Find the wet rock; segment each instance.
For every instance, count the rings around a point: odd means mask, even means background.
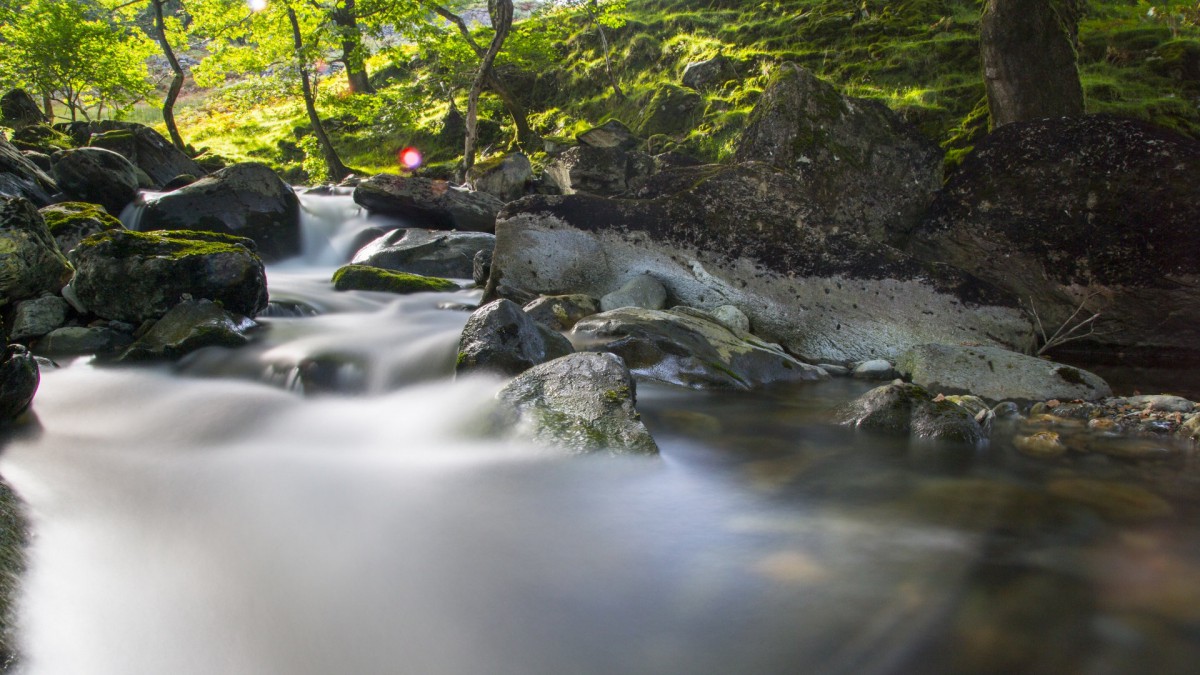
[[[26,199],[39,206],[50,204],[52,195],[58,192],[58,187],[53,178],[25,156],[5,138],[0,134],[0,196]]]
[[[146,202],[139,230],[192,230],[228,234],[254,240],[259,255],[266,261],[271,262],[297,255],[301,252],[300,203],[294,191],[267,166],[259,163],[245,163],[229,166],[186,186]]]
[[[1191,417],[1181,424],[1177,432],[1179,436],[1194,442],[1200,442],[1200,414],[1196,414]]]
[[[0,123],[17,131],[29,126],[45,124],[47,120],[41,108],[27,92],[22,89],[13,89],[0,96]]]
[[[948,393],[971,393],[992,401],[1011,400],[1037,401],[1051,399],[1072,400],[1076,399],[1093,400],[1111,396],[1111,389],[1101,378],[1085,370],[992,347],[972,347],[936,344],[926,344],[910,348],[897,359],[897,369],[914,383],[933,391]]]
[[[761,161],[798,176],[806,197],[840,226],[864,233],[879,241],[893,241],[895,230],[904,230],[919,220],[942,184],[942,151],[879,102],[841,96],[831,85],[794,63],[784,63],[777,68],[747,123],[735,155],[738,162]]]
[[[415,219],[415,224],[434,229],[453,229],[476,232],[494,232],[496,215],[503,205],[502,201],[490,194],[457,188],[444,181],[413,176],[409,177],[381,174],[360,183],[354,190],[354,201],[372,213]]]
[[[667,292],[665,287],[652,276],[643,274],[633,277],[626,282],[617,290],[601,297],[600,303],[602,312],[627,307],[633,307],[656,310],[664,308],[667,300]]]
[[[101,205],[82,202],[65,202],[45,207],[39,210],[51,234],[57,243],[60,250],[65,253],[70,251],[83,239],[90,235],[110,230],[120,229],[124,227],[118,219],[106,212]]]
[[[351,262],[356,265],[363,265],[401,272],[429,276],[460,278],[473,278],[475,256],[484,251],[491,252],[495,244],[495,236],[487,233],[443,231],[435,231],[413,228],[393,230],[375,240],[357,252]]]
[[[570,149],[556,157],[544,170],[545,183],[560,193],[566,195],[582,193],[604,196],[622,195],[629,191],[638,181],[654,172],[656,168],[653,158],[643,153],[625,150],[618,147],[596,147],[582,145]]]
[[[474,372],[483,372],[510,376],[519,374],[538,364],[569,354],[574,351],[570,343],[559,334],[537,323],[516,304],[506,299],[500,299],[482,306],[472,314],[465,325],[460,339],[456,370],[458,375]]]
[[[686,87],[699,91],[704,91],[715,88],[738,77],[732,60],[722,55],[702,61],[687,63],[684,69],[681,82]]]
[[[134,166],[119,154],[100,148],[79,148],[62,151],[57,157],[53,170],[56,182],[69,200],[100,204],[110,213],[118,213],[136,197],[139,184]]]
[[[614,118],[597,127],[594,127],[578,134],[576,138],[580,144],[595,148],[614,148],[622,150],[634,150],[642,141],[621,122]]]
[[[70,278],[72,271],[71,266],[61,252],[41,216],[31,202],[21,198],[0,197],[0,306],[40,295],[44,292],[57,293]]]
[[[518,376],[496,395],[501,404],[500,424],[516,435],[575,454],[596,453],[623,454],[658,454],[657,446],[635,410],[636,388],[634,379],[619,358],[611,354],[579,353],[569,355],[535,366]]]
[[[1084,114],[1084,97],[1076,62],[1075,38],[1077,17],[1070,17],[1053,4],[1042,0],[989,0],[985,5],[980,27],[980,49],[992,126],[997,127],[1014,122],[1043,118],[1078,116]]]
[[[34,358],[22,345],[7,345],[4,350],[4,357],[0,365],[0,424],[5,424],[13,420],[27,408],[33,399],[40,382],[40,371]]]
[[[664,311],[628,307],[594,315],[577,323],[572,332],[573,339],[586,350],[611,352],[620,356],[638,377],[694,388],[726,388],[745,389],[776,382],[815,380],[825,378],[825,373],[816,367],[800,362],[776,347],[752,336],[742,339],[704,312],[680,308]]]
[[[582,319],[600,312],[599,300],[587,295],[575,294],[573,295],[543,296],[525,305],[523,309],[533,320],[555,331],[569,331]]]
[[[63,325],[66,320],[68,305],[62,298],[55,295],[47,295],[17,303],[12,319],[9,337],[12,341],[23,342],[31,338],[40,337]]]
[[[1050,458],[1062,456],[1068,451],[1067,446],[1063,443],[1059,432],[1044,430],[1026,434],[1019,434],[1013,438],[1014,447],[1023,454],[1037,458]]]
[[[97,129],[90,137],[89,146],[107,149],[122,155],[147,176],[155,188],[168,189],[168,185],[181,175],[202,176],[206,173],[198,164],[155,130],[142,124],[106,121],[97,124]]]
[[[864,361],[855,366],[852,372],[852,376],[858,379],[875,380],[890,380],[896,378],[896,371],[891,362],[884,359],[875,359]]]
[[[936,400],[921,386],[905,383],[893,383],[873,389],[849,404],[837,413],[837,423],[865,430],[920,439],[953,441],[973,444],[981,442],[985,437],[979,424],[967,410],[946,400]]]
[[[1003,401],[992,408],[992,412],[996,415],[997,419],[1006,420],[1018,419],[1022,417],[1019,406],[1015,402],[1007,401]]]
[[[1107,402],[1111,405],[1127,405],[1156,412],[1179,413],[1189,413],[1196,409],[1196,404],[1189,400],[1178,396],[1168,395],[1140,395]]]
[[[55,356],[98,355],[106,356],[117,353],[130,345],[134,339],[130,333],[115,330],[106,326],[68,326],[53,330],[37,341],[34,346],[38,354]]]
[[[118,358],[122,361],[133,361],[178,358],[194,350],[210,346],[238,347],[248,343],[247,331],[256,326],[255,322],[245,317],[233,315],[217,304],[208,300],[193,300],[179,303],[157,321]]]
[[[816,366],[826,371],[829,375],[837,377],[843,377],[851,375],[851,369],[845,366],[839,364],[819,363]]]
[[[263,262],[252,249],[254,243],[248,239],[210,232],[171,231],[139,232],[124,230],[111,230],[85,238],[69,255],[77,271],[70,284],[72,296],[89,311],[101,317],[138,324],[147,319],[158,319],[187,297],[221,302],[228,311],[252,317],[267,306],[268,299]]]
[[[481,162],[472,166],[467,179],[472,189],[492,195],[504,202],[512,201],[523,196],[533,176],[532,167],[528,158],[523,153],[510,153],[499,159]]]
[[[670,83],[661,83],[655,90],[649,101],[639,114],[636,126],[638,135],[645,138],[660,134],[671,135],[680,134],[689,130],[697,123],[704,110],[704,98],[694,91]]]
[[[394,271],[365,265],[347,265],[336,270],[331,280],[336,291],[375,291],[402,294],[422,292],[445,292],[458,290],[458,284],[448,279]]]

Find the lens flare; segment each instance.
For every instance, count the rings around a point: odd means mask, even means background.
[[[398,158],[400,163],[409,170],[414,170],[420,166],[423,160],[421,152],[417,149],[413,147],[406,147],[398,153]]]
[[[267,6],[267,0],[247,0],[247,3],[251,11],[255,12],[259,12],[265,10]]]

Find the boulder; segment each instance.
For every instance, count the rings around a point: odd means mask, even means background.
[[[24,299],[35,297],[44,292],[58,293],[71,277],[72,268],[60,250],[34,205],[25,199],[0,197],[0,306]]]
[[[12,139],[12,145],[23,151],[35,151],[50,156],[62,151],[77,147],[72,137],[47,124],[37,124],[22,128],[14,133]]]
[[[253,242],[243,238],[210,232],[176,231],[139,232],[124,230],[111,230],[85,238],[69,255],[77,271],[69,286],[73,297],[90,312],[104,318],[140,324],[143,320],[160,318],[185,299],[206,299],[222,303],[226,310],[252,317],[267,306],[268,299],[263,262],[253,250]]]
[[[1099,312],[1094,335],[1079,344],[1089,349],[1123,354],[1123,359],[1200,358],[1200,142],[1139,121],[1102,116],[1018,122],[999,128],[980,141],[934,203],[927,218],[909,235],[908,250],[920,258],[945,262],[1004,289],[1030,304],[1049,334],[1079,310],[1075,322]]]
[[[671,136],[681,134],[691,129],[699,120],[704,111],[704,99],[694,91],[669,83],[662,83],[656,89],[648,102],[639,115],[636,127],[638,135],[645,138],[660,134]]]
[[[477,253],[493,251],[496,237],[490,233],[446,231],[436,231],[414,228],[392,230],[356,252],[351,264],[372,266],[389,270],[429,276],[461,278],[473,278],[474,262]]]
[[[707,311],[710,315],[736,335],[743,336],[751,332],[751,328],[749,318],[738,307],[731,305],[722,305]]]
[[[507,299],[501,299],[480,307],[469,318],[461,334],[455,374],[461,375],[472,372],[484,372],[509,376],[516,375],[534,366],[570,353],[574,350],[568,341],[559,334],[534,322],[518,305]]]
[[[487,249],[477,251],[473,257],[472,262],[472,279],[477,286],[485,286],[491,273],[492,261],[494,246],[494,239],[492,245]]]
[[[1085,370],[997,348],[930,344],[913,346],[899,356],[896,366],[902,375],[930,391],[948,394],[970,393],[993,402],[1009,400],[1030,402],[1058,399],[1069,401],[1077,399],[1094,400],[1113,395],[1111,389],[1103,379]]]
[[[471,189],[492,195],[504,202],[512,201],[523,196],[533,176],[532,167],[528,158],[523,153],[510,153],[499,159],[484,161],[473,165],[468,175],[468,179]]]
[[[18,342],[24,342],[32,338],[40,337],[62,326],[66,320],[68,308],[67,302],[57,295],[45,295],[41,297],[22,301],[16,304],[10,328],[9,339]]]
[[[622,150],[634,150],[642,141],[630,131],[628,127],[618,120],[611,119],[599,126],[591,128],[576,135],[576,139],[580,144],[595,148],[614,148]]]
[[[69,326],[54,330],[38,340],[34,347],[37,353],[54,356],[101,355],[106,356],[115,355],[133,343],[133,337],[130,333],[119,331],[107,326]]]
[[[39,206],[43,206],[52,202],[51,196],[58,192],[58,188],[53,179],[0,134],[0,196],[15,198],[20,197],[28,200]]]
[[[146,202],[138,228],[144,230],[194,230],[228,234],[252,239],[257,246],[258,254],[267,262],[293,257],[301,252],[300,214],[299,200],[294,191],[267,166],[259,163],[241,163],[219,170],[195,182]]]
[[[796,64],[786,63],[779,66],[754,109],[739,141],[735,156],[738,162],[761,161],[798,176],[803,195],[836,226],[865,233],[881,241],[892,242],[894,229],[904,230],[920,219],[942,183],[943,152],[880,102],[844,97],[829,84]]]
[[[40,371],[35,359],[22,345],[6,345],[3,354],[3,358],[0,362],[0,425],[10,422],[23,412],[30,404],[40,383]]]
[[[257,325],[253,320],[232,314],[214,302],[207,300],[188,300],[176,305],[157,321],[118,358],[122,361],[134,361],[164,359],[174,359],[201,348],[211,346],[238,347],[249,342],[246,332]]]
[[[918,385],[906,383],[893,383],[875,388],[844,407],[836,413],[839,424],[869,431],[917,439],[950,441],[977,444],[985,439],[983,430],[968,409],[944,399],[936,399]]]
[[[354,201],[372,213],[399,217],[409,219],[412,225],[445,230],[453,229],[477,232],[494,232],[496,215],[504,203],[500,199],[484,192],[475,192],[452,186],[448,182],[420,177],[379,174],[359,184],[353,192]]]
[[[534,367],[517,376],[496,395],[500,403],[497,422],[499,427],[513,435],[575,454],[606,453],[614,455],[639,454],[657,454],[658,448],[635,409],[636,385],[629,371],[617,356],[610,354],[578,353],[567,355]]]
[[[49,175],[53,169],[53,163],[50,155],[35,151],[24,150],[20,153],[31,162],[39,169]]]
[[[79,148],[63,151],[58,154],[54,167],[54,176],[62,192],[71,200],[100,204],[110,213],[120,213],[137,195],[139,184],[135,167],[121,155],[101,148]]]
[[[797,178],[760,164],[727,167],[713,166],[676,169],[655,177],[661,186],[677,181],[680,189],[650,200],[604,199],[587,195],[533,196],[506,206],[499,219],[491,285],[506,292],[546,295],[580,293],[600,298],[639,274],[650,274],[666,286],[674,302],[703,309],[733,304],[746,313],[760,338],[779,343],[805,361],[834,363],[893,357],[908,346],[930,342],[954,343],[974,341],[1010,347],[1027,343],[1031,329],[1015,298],[946,265],[922,262],[863,235],[830,225],[804,197]]]
[[[104,131],[94,132],[89,140],[89,146],[105,148],[122,155],[148,176],[155,188],[162,189],[180,175],[202,176],[206,173],[198,164],[155,130],[142,124],[121,122],[122,126]]]
[[[717,56],[703,61],[689,63],[685,66],[682,76],[682,85],[700,92],[716,88],[725,83],[738,77],[734,64],[730,59],[722,55]]]
[[[422,292],[445,292],[458,290],[458,284],[448,279],[425,276],[411,273],[391,271],[383,268],[355,264],[341,267],[334,274],[331,280],[335,290],[342,291],[356,290],[361,291],[373,291],[403,294]]]
[[[1075,36],[1077,32],[1077,18],[1055,4],[1044,0],[987,0],[980,24],[980,50],[989,109],[994,127],[1022,121],[1053,117],[1078,116],[1084,114],[1084,95],[1076,63]]]
[[[110,230],[124,229],[122,223],[116,218],[106,212],[101,205],[82,202],[65,202],[44,207],[39,211],[48,229],[62,252],[68,252],[77,246],[79,242],[90,235]]]
[[[857,379],[874,380],[890,380],[895,378],[897,373],[891,362],[885,359],[875,359],[862,362],[855,366],[851,372],[852,377]]]
[[[740,338],[705,312],[679,307],[665,311],[627,307],[590,316],[576,323],[571,335],[585,350],[610,352],[621,356],[632,372],[643,378],[694,388],[723,388],[748,389],[770,383],[824,379],[825,375],[820,369],[798,361],[778,348],[752,336]]]
[[[578,321],[601,311],[598,300],[590,296],[578,294],[572,295],[543,296],[525,305],[523,309],[533,320],[555,331],[566,331],[572,329]]]
[[[644,153],[623,150],[618,147],[601,148],[582,145],[570,149],[556,157],[544,170],[545,183],[561,194],[573,194],[580,192],[604,196],[623,195],[640,179],[652,174],[656,168],[652,158]]]
[[[667,290],[660,282],[651,275],[645,274],[634,276],[618,289],[603,296],[600,300],[601,311],[606,311],[627,307],[633,307],[656,310],[665,308],[667,299]]]
[[[27,92],[22,89],[13,89],[0,96],[0,123],[18,131],[28,126],[45,124],[47,120],[41,108]]]

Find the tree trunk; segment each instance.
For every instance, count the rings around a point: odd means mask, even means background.
[[[331,16],[332,22],[336,25],[341,39],[342,61],[345,66],[349,88],[352,93],[375,93],[370,83],[366,66],[361,32],[357,23],[355,0],[345,0],[344,8],[333,10]]]
[[[624,101],[625,97],[613,73],[611,64],[609,44],[603,27],[598,20],[598,4],[597,0],[589,0],[589,3],[585,7],[590,20],[596,28],[600,37],[606,70],[606,74],[615,94],[619,100]]]
[[[303,53],[303,42],[297,17],[294,10],[288,5],[287,12],[292,29],[294,46],[297,64],[300,73],[303,96],[306,110],[315,135],[321,148],[331,179],[339,183],[351,173],[341,161],[327,135],[317,112],[315,104],[315,98],[309,76],[309,71]]]
[[[162,111],[163,118],[173,144],[181,151],[185,151],[185,145],[178,130],[174,117],[173,108],[184,83],[184,73],[167,38],[163,12],[163,0],[152,0],[155,16],[155,23],[158,33],[158,40],[163,52],[173,72],[173,77],[163,104]]]
[[[1050,117],[1078,116],[1084,114],[1084,100],[1072,37],[1076,27],[1068,24],[1078,17],[1070,10],[1060,12],[1047,0],[987,0],[980,27],[981,53],[988,102],[994,128],[1013,122]]]
[[[53,104],[50,93],[46,91],[42,91],[42,100],[44,113],[49,124],[54,124],[54,111]]]
[[[511,28],[513,17],[513,7],[512,0],[489,0],[488,4],[494,33],[491,43],[483,56],[469,93],[466,123],[466,136],[460,181],[465,181],[467,175],[474,162],[475,146],[477,138],[477,119],[479,98],[485,83],[491,74],[493,64]]]

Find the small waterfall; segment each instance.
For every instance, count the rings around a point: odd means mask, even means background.
[[[375,238],[395,228],[408,226],[405,222],[397,219],[368,214],[354,202],[350,192],[336,189],[331,193],[298,190],[301,207],[302,255],[294,261],[289,261],[288,266],[317,267],[335,267],[347,263],[357,250]]]
[[[124,207],[118,217],[121,222],[127,229],[137,231],[141,229],[141,221],[147,205],[155,201],[164,194],[164,192],[144,190],[139,192],[138,196],[134,200]]]

